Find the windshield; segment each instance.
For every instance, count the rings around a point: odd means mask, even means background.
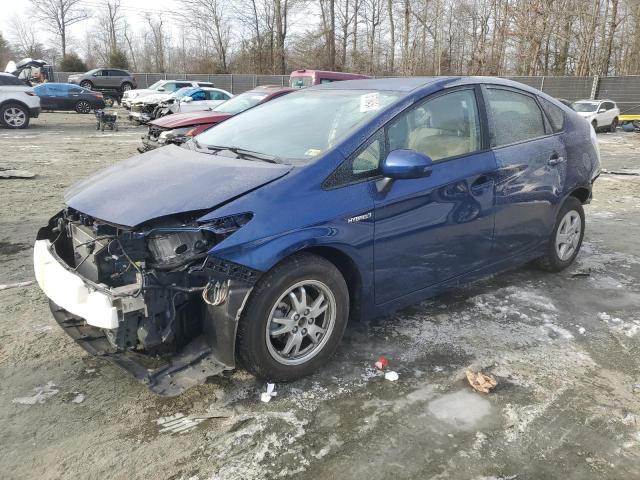
[[[577,102],[572,104],[572,108],[577,112],[595,112],[599,104],[598,102]]]
[[[182,98],[188,96],[189,96],[196,91],[200,89],[199,87],[184,87],[179,89],[172,93],[171,92],[170,98]]]
[[[308,163],[315,157],[336,145],[360,124],[378,114],[380,110],[389,105],[399,98],[401,94],[394,92],[370,92],[358,90],[321,90],[305,89],[263,104],[238,116],[234,117],[199,135],[196,141],[202,146],[233,147],[276,157],[281,160],[291,159],[296,163]]]
[[[227,113],[235,115],[236,114],[244,111],[256,105],[269,95],[266,93],[262,93],[250,91],[236,96],[220,105],[215,108],[215,112]]]
[[[97,69],[93,69],[85,73],[85,75],[90,75],[95,73],[99,71],[100,69],[95,68]]]
[[[308,87],[312,85],[313,85],[313,78],[310,76],[297,76],[295,77],[291,77],[290,80],[290,87],[293,88],[301,88]]]
[[[150,89],[155,90],[159,87],[163,85],[163,81],[162,80],[154,83],[148,87],[146,88]]]

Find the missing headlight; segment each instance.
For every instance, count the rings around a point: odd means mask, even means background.
[[[207,230],[199,230],[197,231],[185,231],[155,234],[149,237],[147,245],[151,253],[156,267],[163,268],[172,268],[181,265],[190,260],[198,257],[207,252],[210,247],[215,244],[215,235]]]

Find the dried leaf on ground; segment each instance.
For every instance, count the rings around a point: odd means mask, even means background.
[[[469,370],[466,371],[466,376],[469,383],[475,390],[483,393],[487,393],[497,385],[497,381],[493,376],[484,374],[481,372],[475,373]]]

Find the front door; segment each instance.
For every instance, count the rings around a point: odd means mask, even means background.
[[[496,164],[492,152],[486,149],[486,141],[483,137],[476,88],[469,87],[450,91],[428,99],[392,121],[386,130],[389,151],[408,148],[428,155],[434,162],[431,175],[424,178],[408,180],[396,180],[388,189],[375,193],[375,236],[374,251],[376,304],[381,304],[479,268],[491,262],[494,227],[494,194]]]

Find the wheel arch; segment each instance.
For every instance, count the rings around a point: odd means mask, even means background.
[[[574,197],[578,199],[583,205],[588,203],[590,199],[591,195],[591,190],[586,187],[577,187],[569,193],[568,197]]]
[[[323,258],[333,264],[338,270],[344,278],[348,288],[349,294],[349,320],[360,317],[362,293],[362,280],[361,273],[357,266],[356,262],[345,252],[337,248],[330,246],[314,246],[301,249],[294,253],[309,253]]]
[[[4,108],[5,105],[10,104],[18,104],[26,109],[28,114],[30,115],[30,111],[31,111],[30,107],[23,102],[19,100],[15,99],[8,99],[0,103],[0,109]]]

